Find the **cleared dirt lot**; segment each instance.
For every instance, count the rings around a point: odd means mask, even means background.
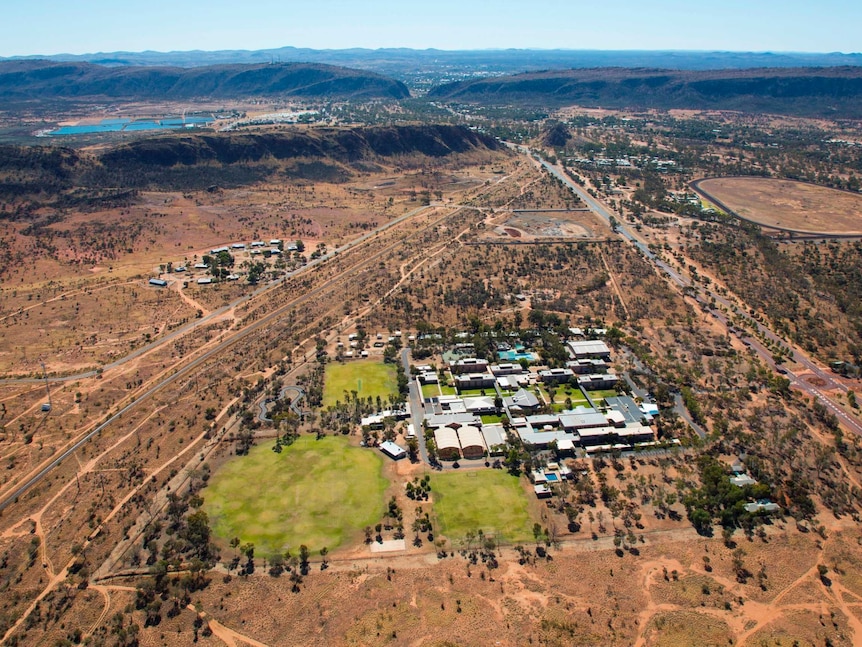
[[[764,226],[803,233],[816,233],[840,235],[862,235],[862,195],[818,186],[801,182],[763,178],[729,177],[703,180],[697,183],[697,188],[741,217]]]

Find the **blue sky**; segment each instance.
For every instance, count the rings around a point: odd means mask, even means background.
[[[123,2],[112,0],[10,0],[0,15],[0,56],[118,51],[216,49],[262,49],[289,45],[314,48],[397,47],[456,49],[511,48],[623,49],[677,49],[745,51],[862,52],[862,3],[857,0],[618,0],[611,2],[572,0],[433,0],[426,2],[382,0],[234,0],[154,0]]]

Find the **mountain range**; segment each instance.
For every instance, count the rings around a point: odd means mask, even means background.
[[[409,96],[409,91],[402,82],[371,72],[314,63],[245,64],[221,65],[188,68],[152,66],[109,66],[80,62],[61,62],[40,60],[0,61],[0,102],[57,99],[74,100],[87,99],[134,100],[183,100],[203,97],[224,99],[242,96],[272,96],[312,98],[401,99]]]
[[[862,67],[843,66],[827,68],[789,68],[692,71],[613,68],[544,71],[501,77],[467,80],[438,86],[428,94],[431,99],[496,105],[511,104],[553,107],[576,105],[591,107],[649,109],[712,109],[829,117],[862,117]]]

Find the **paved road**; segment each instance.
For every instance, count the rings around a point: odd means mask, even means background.
[[[291,401],[289,407],[297,416],[302,417],[302,411],[298,404],[305,396],[305,392],[302,387],[295,385],[292,385],[282,388],[277,399],[284,399],[288,392],[293,391],[297,394]],[[258,415],[258,419],[263,422],[273,422],[269,416],[268,405],[275,400],[265,398],[259,403],[260,411]]]
[[[417,436],[420,457],[422,462],[430,465],[427,453],[423,431],[423,418],[424,410],[423,397],[417,380],[412,378],[410,372],[410,350],[407,346],[401,349],[401,360],[405,373],[409,380],[409,399],[411,410],[412,423]]]
[[[646,243],[629,230],[624,223],[618,221],[616,229],[619,234],[638,249],[680,288],[692,287],[706,295],[706,302],[699,296],[698,301],[705,306],[728,327],[728,332],[735,335],[754,351],[767,366],[779,371],[770,351],[756,339],[745,339],[738,333],[731,329],[726,316],[719,310],[710,308],[707,302],[712,300],[731,311],[734,306],[729,300],[705,286],[700,285],[696,286],[651,251]],[[862,424],[839,407],[822,389],[799,377],[798,375],[785,367],[780,369],[794,386],[819,400],[837,416],[843,425],[856,434],[862,437]],[[574,182],[558,167],[544,160],[537,160],[530,156],[535,163],[539,164],[555,177],[559,179],[582,199],[592,211],[609,225],[612,217],[617,218],[607,207]],[[798,349],[794,348],[794,360],[817,378],[823,381],[826,389],[836,389],[848,391],[847,386],[833,377],[829,371],[819,365]],[[757,332],[774,343],[779,343],[785,346],[791,345],[761,323],[753,319]],[[529,152],[525,147],[512,144],[506,144],[511,148],[529,156]]]

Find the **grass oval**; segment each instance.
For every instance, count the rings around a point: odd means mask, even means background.
[[[377,524],[383,512],[385,491],[388,484],[382,474],[382,457],[375,450],[351,447],[346,438],[330,436],[318,440],[311,436],[303,436],[279,454],[272,451],[272,442],[254,446],[248,455],[232,459],[214,473],[203,493],[204,503],[214,534],[226,542],[235,537],[254,544],[256,556],[270,556],[290,549],[295,555],[304,543],[314,553],[325,547],[331,550],[359,534],[365,526]]]

